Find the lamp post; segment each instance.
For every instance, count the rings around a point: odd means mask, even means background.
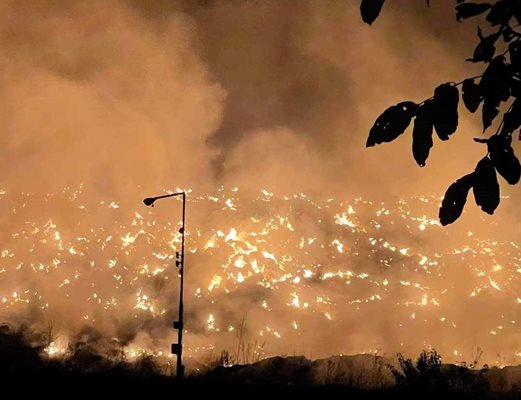
[[[147,206],[153,207],[155,201],[160,199],[178,196],[182,196],[182,225],[179,231],[182,237],[181,254],[176,251],[176,266],[179,267],[180,281],[179,303],[178,320],[173,322],[173,327],[178,330],[178,343],[173,343],[171,347],[171,352],[177,356],[176,373],[177,378],[180,379],[184,377],[184,367],[182,363],[182,347],[183,325],[183,320],[184,310],[183,305],[184,283],[184,259],[185,237],[185,220],[186,198],[186,194],[184,191],[153,197],[145,198],[143,202]]]

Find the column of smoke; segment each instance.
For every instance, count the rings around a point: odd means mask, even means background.
[[[51,216],[64,238],[81,237],[85,225],[107,229],[131,221],[143,197],[174,187],[192,187],[194,195],[215,194],[221,185],[253,193],[265,188],[282,196],[302,192],[322,199],[363,197],[393,203],[402,196],[441,195],[449,182],[470,171],[484,150],[469,139],[481,131],[479,120],[461,111],[461,128],[449,143],[436,143],[427,168],[417,169],[410,154],[410,139],[404,137],[382,148],[363,150],[368,129],[381,110],[399,101],[427,99],[436,85],[447,80],[459,81],[472,73],[463,59],[469,55],[474,41],[474,24],[456,25],[450,4],[434,4],[430,10],[417,2],[397,1],[385,8],[382,17],[372,28],[361,23],[356,2],[310,1],[218,2],[187,1],[72,2],[71,1],[4,1],[0,6],[0,125],[3,131],[0,152],[1,188],[8,194],[2,200],[0,245],[15,254],[20,251],[11,235],[31,220],[43,225]],[[79,286],[70,300],[55,288],[75,270],[86,272],[92,262],[105,265],[112,256],[90,244],[88,259],[46,275],[19,272],[5,275],[0,282],[0,297],[25,288],[45,294],[49,307],[43,311],[29,308],[21,315],[5,311],[4,319],[44,325],[49,320],[64,337],[74,338],[83,327],[92,324],[104,335],[156,351],[174,339],[170,324],[176,313],[170,309],[163,315],[134,317],[135,286],[115,309],[99,313],[81,301],[93,294],[93,286]],[[271,345],[271,353],[310,352],[315,356],[383,347],[390,352],[410,345],[415,352],[422,343],[418,331],[399,329],[391,304],[382,304],[378,321],[349,314],[336,316],[336,327],[331,330],[320,321],[307,323],[300,348],[284,338]],[[247,286],[237,296],[220,297],[219,302],[188,309],[191,321],[203,321],[214,308],[236,327],[246,311],[256,305],[257,288]],[[88,218],[80,223],[77,212],[52,196],[42,211],[41,203],[20,200],[15,193],[33,193],[39,197],[82,185],[82,202],[88,205]],[[189,209],[189,230],[205,234],[226,225],[206,202],[198,202]],[[513,240],[511,199],[503,202],[488,237]],[[210,257],[201,257],[190,274],[189,294],[199,287],[206,288],[217,267]],[[192,322],[192,343],[222,348],[235,341],[207,335],[198,322]],[[112,270],[100,269],[89,278],[108,299],[113,286]],[[134,249],[119,274],[131,273],[140,256],[155,249],[147,241]],[[484,230],[475,210],[471,209],[457,225],[461,232]],[[301,225],[308,236],[328,237],[328,230],[311,218]],[[162,222],[177,217],[174,203],[158,206],[153,217]],[[440,235],[421,245],[439,254],[451,246]],[[447,287],[455,287],[468,277],[453,270]],[[175,296],[175,287],[166,289],[161,304],[167,307]],[[292,308],[277,311],[276,320],[293,320]],[[257,333],[265,324],[257,323],[252,310],[248,330]],[[232,223],[244,224],[251,215],[244,208]],[[475,335],[470,323],[458,331],[458,338]],[[370,258],[360,271],[377,271],[378,263]],[[106,210],[112,200],[119,205],[117,218]],[[161,287],[176,281],[173,271],[167,281],[147,283]],[[501,312],[483,307],[480,320]],[[269,205],[262,212],[276,214],[279,210]],[[429,211],[434,219],[438,209],[433,205]],[[444,348],[452,349],[449,337]],[[325,262],[315,253],[315,262]]]

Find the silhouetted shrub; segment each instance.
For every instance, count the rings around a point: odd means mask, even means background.
[[[433,349],[428,351],[423,351],[419,356],[415,364],[411,359],[406,359],[402,354],[398,354],[398,359],[400,370],[391,365],[389,367],[399,387],[405,387],[414,390],[422,391],[447,390],[447,382],[441,371],[441,356]]]

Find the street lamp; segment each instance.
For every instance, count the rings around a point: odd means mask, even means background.
[[[182,363],[182,347],[183,325],[183,317],[184,311],[183,304],[184,282],[184,259],[185,237],[185,220],[186,198],[186,194],[184,191],[153,197],[145,198],[143,201],[145,205],[153,207],[156,200],[171,197],[182,196],[182,225],[179,231],[182,237],[181,254],[176,251],[176,266],[179,267],[180,283],[178,321],[174,321],[173,328],[178,330],[178,343],[173,343],[171,347],[171,352],[177,356],[176,372],[176,376],[180,379],[184,377],[184,367]]]

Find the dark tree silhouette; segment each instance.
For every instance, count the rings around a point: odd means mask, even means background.
[[[401,387],[405,386],[409,388],[420,392],[437,390],[438,391],[446,390],[448,381],[443,375],[441,370],[442,366],[441,356],[434,350],[424,350],[419,356],[415,364],[411,359],[406,359],[401,353],[397,353],[400,370],[388,363],[388,367],[395,379],[398,386]]]
[[[418,104],[411,101],[402,102],[390,107],[379,116],[370,131],[366,146],[370,147],[393,140],[403,134],[414,118],[412,153],[419,167],[425,167],[433,141],[433,130],[441,141],[446,141],[456,132],[458,125],[458,106],[460,94],[467,110],[474,114],[482,104],[481,113],[484,134],[502,111],[502,118],[495,132],[486,138],[474,138],[475,142],[487,144],[486,154],[476,165],[475,170],[454,182],[446,192],[439,211],[441,225],[453,223],[461,216],[469,192],[472,188],[476,204],[486,213],[493,214],[500,202],[500,191],[497,174],[501,175],[508,184],[515,185],[520,181],[521,165],[511,145],[513,133],[521,127],[521,11],[521,0],[499,0],[479,3],[463,0],[456,0],[455,11],[458,22],[476,16],[484,16],[489,33],[484,34],[481,27],[477,27],[478,43],[469,62],[485,64],[481,75],[468,78],[458,83],[451,82],[443,83],[436,88],[432,97]],[[362,0],[360,9],[363,21],[371,25],[381,12],[386,0]],[[521,141],[521,129],[517,135]]]

